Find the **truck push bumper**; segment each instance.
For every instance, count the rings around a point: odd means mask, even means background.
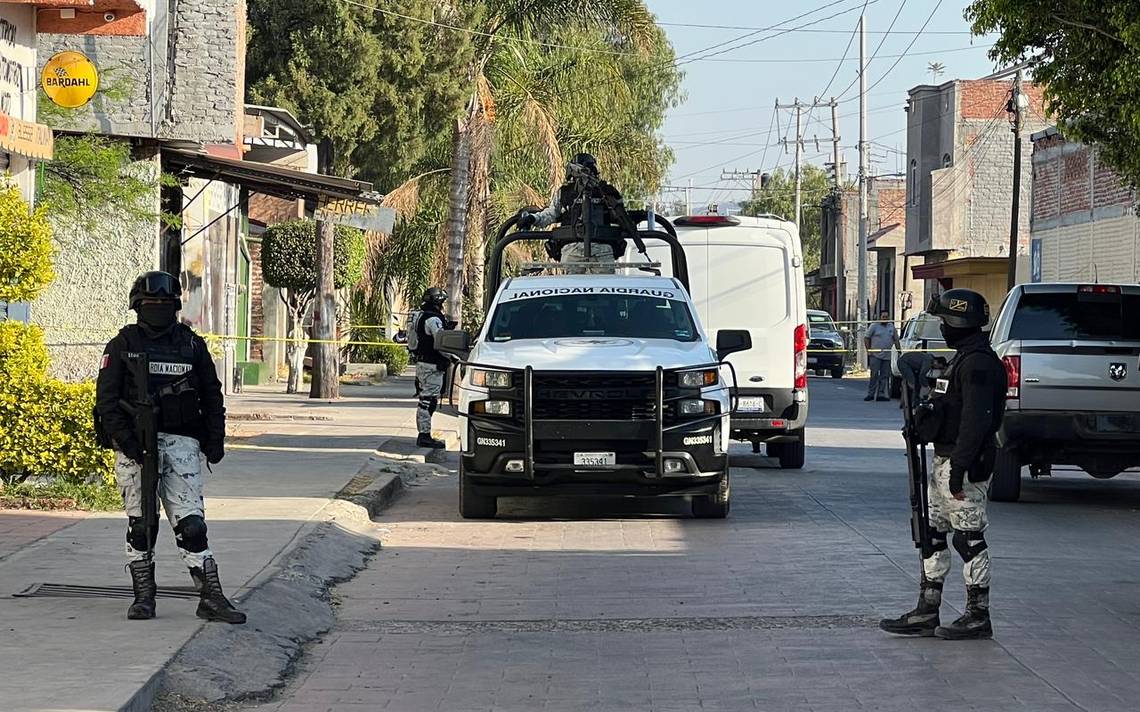
[[[720,446],[720,425],[723,413],[668,422],[665,415],[669,401],[692,397],[693,393],[666,393],[663,368],[656,371],[653,418],[615,420],[535,418],[533,373],[529,368],[522,372],[521,418],[508,419],[467,413],[467,451],[461,454],[463,475],[471,488],[485,495],[589,495],[714,494],[728,466],[728,458]],[[605,464],[592,465],[576,464],[576,455],[591,453],[613,454]]]

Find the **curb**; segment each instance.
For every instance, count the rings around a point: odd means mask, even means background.
[[[119,712],[202,710],[222,709],[227,702],[266,700],[287,682],[305,647],[335,626],[335,614],[329,592],[332,587],[355,576],[381,547],[380,528],[371,518],[392,504],[410,483],[420,476],[440,471],[440,465],[431,462],[439,452],[407,446],[407,438],[388,438],[325,507],[320,519],[303,526],[275,558],[234,597],[251,616],[246,626],[203,625],[133,697]],[[447,432],[448,443],[458,443],[457,433]]]

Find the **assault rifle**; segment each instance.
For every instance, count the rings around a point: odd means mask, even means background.
[[[911,514],[911,532],[915,547],[920,550],[922,558],[926,559],[934,553],[931,537],[926,443],[918,434],[916,413],[919,408],[929,407],[925,401],[915,402],[921,378],[926,377],[926,373],[919,371],[908,373],[909,369],[901,368],[904,353],[896,335],[894,342],[899,354],[901,381],[901,403],[904,416],[903,436],[906,444]]]
[[[149,393],[149,356],[144,352],[136,352],[125,357],[135,384],[136,402],[120,401],[121,407],[134,418],[136,438],[143,452],[143,460],[141,470],[141,501],[142,515],[147,533],[147,553],[152,554],[159,525],[158,504],[159,464],[158,439],[158,409]]]
[[[583,244],[587,261],[592,260],[592,244],[594,237],[593,206],[592,199],[596,198],[612,213],[621,231],[633,241],[639,253],[648,257],[645,245],[636,226],[626,211],[622,200],[609,193],[602,181],[580,165],[572,163],[568,167],[568,174],[574,179],[578,194],[583,203],[582,215],[585,231]]]

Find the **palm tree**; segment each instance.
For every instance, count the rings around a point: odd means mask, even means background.
[[[492,134],[490,130],[496,116],[496,98],[486,74],[489,63],[504,43],[514,39],[524,44],[533,38],[559,38],[561,34],[549,31],[553,28],[573,28],[578,32],[594,29],[603,31],[615,49],[645,53],[658,38],[656,22],[642,0],[483,0],[472,9],[471,3],[452,3],[450,11],[453,19],[473,19],[478,44],[467,70],[469,97],[462,115],[457,119],[452,142],[447,237],[446,286],[451,295],[463,294],[464,273],[463,266],[473,228],[481,231],[485,228],[480,219],[470,225],[468,219],[473,207],[485,215],[484,206],[489,204],[488,193]],[[524,116],[546,147],[556,148],[554,125],[549,114],[534,100]],[[561,154],[549,149],[547,156],[549,167],[561,162]],[[452,301],[453,318],[462,319],[457,298]],[[561,42],[549,41],[548,49],[556,49]]]

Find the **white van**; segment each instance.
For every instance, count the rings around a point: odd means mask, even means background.
[[[731,425],[732,439],[752,442],[756,452],[764,442],[769,456],[778,457],[783,468],[802,469],[805,459],[805,426],[808,410],[807,369],[808,332],[802,250],[796,224],[773,216],[757,217],[707,215],[670,218],[685,250],[693,302],[712,342],[721,329],[745,329],[751,334],[752,350],[733,354],[728,360],[735,370],[739,403]],[[650,257],[668,269],[669,261],[666,247],[649,247]],[[625,258],[631,263],[646,259],[631,247]]]

